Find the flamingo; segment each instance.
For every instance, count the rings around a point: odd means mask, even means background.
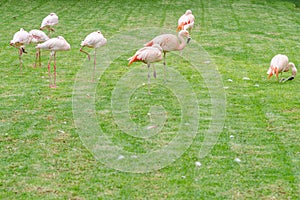
[[[43,43],[37,44],[36,49],[42,49],[51,51],[50,56],[50,58],[48,64],[49,83],[49,87],[52,88],[56,88],[56,51],[65,51],[70,50],[70,44],[61,36],[57,36],[59,37],[53,38],[48,40]],[[53,56],[54,58],[54,82],[52,86],[51,82],[52,83],[51,79],[50,66],[52,58]]]
[[[50,36],[51,31],[55,32],[54,31],[53,26],[57,24],[58,24],[58,17],[55,13],[51,13],[43,19],[40,27],[40,30],[42,30],[46,28],[49,32],[49,38]]]
[[[193,15],[191,10],[186,10],[185,14],[182,15],[178,20],[178,24],[177,31],[184,30],[188,30],[190,33],[192,29],[193,28],[194,24],[195,17]]]
[[[189,34],[190,33],[186,30],[182,30],[178,32],[178,37],[172,34],[164,34],[157,36],[153,39],[144,45],[145,46],[151,46],[155,44],[159,44],[163,50],[164,58],[164,63],[163,61],[164,67],[164,77],[166,80],[166,53],[172,51],[180,51],[184,49],[189,41],[189,39],[188,38],[187,43],[183,37],[185,37],[189,38]]]
[[[280,80],[280,82],[284,82],[288,80],[293,80],[295,77],[297,73],[297,69],[294,64],[295,63],[289,62],[287,55],[278,54],[274,56],[271,61],[270,66],[267,72],[268,76],[268,80],[274,73],[276,76],[276,80],[278,80],[278,73],[286,72],[290,70],[290,68],[292,72],[292,76],[288,77],[290,78],[284,79],[284,78]]]
[[[87,54],[89,61],[90,59],[90,54],[82,49],[85,47],[85,46],[90,48],[94,48],[94,67],[93,78],[94,76],[96,65],[96,49],[106,44],[107,42],[106,38],[104,38],[104,37],[100,31],[95,31],[86,36],[86,38],[81,42],[81,46],[80,51],[86,54]]]
[[[29,33],[22,28],[19,31],[14,34],[13,38],[14,39],[10,41],[10,45],[15,47],[19,49],[19,53],[20,69],[21,74],[22,72],[22,65],[23,67],[22,54],[24,53],[28,53],[25,50],[25,45],[30,43],[30,37]]]
[[[29,30],[29,34],[31,37],[30,43],[35,43],[35,44],[44,42],[48,40],[49,40],[49,38],[43,31],[35,29],[34,29],[30,31]],[[39,66],[41,66],[41,60],[40,53],[40,49],[37,49],[36,53],[36,57],[34,67],[36,67],[36,63],[39,58]]]
[[[162,55],[163,49],[158,44],[154,44],[153,46],[148,47],[144,47],[138,50],[133,56],[128,59],[129,61],[128,66],[132,64],[133,62],[137,61],[141,61],[147,64],[148,70],[148,94],[150,94],[150,71],[149,71],[151,63],[157,62],[162,60]],[[153,75],[155,79],[156,77],[156,71],[154,65],[153,67]]]

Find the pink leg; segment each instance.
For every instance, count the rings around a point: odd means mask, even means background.
[[[56,88],[56,51],[54,54],[54,83],[53,88]]]
[[[96,48],[94,51],[94,65],[93,74],[92,81],[94,81],[94,77],[96,68]]]
[[[38,49],[39,63],[39,67],[41,67],[41,53],[40,49]]]
[[[35,61],[34,68],[36,68],[37,58],[38,60],[39,54],[39,48],[36,52],[36,57]]]
[[[88,58],[89,62],[90,61],[90,57],[89,53],[88,53],[82,49],[84,48],[82,46],[80,49],[81,53],[82,52],[86,54],[87,54]]]
[[[148,70],[148,94],[150,95],[151,94],[150,89],[150,64],[147,64]]]
[[[23,51],[22,48],[19,48],[19,54],[20,68],[20,72],[22,75],[22,68],[23,64],[22,59],[22,55]]]
[[[50,66],[52,58],[52,54],[51,52],[50,57],[48,64],[48,68],[49,82],[49,86],[51,89],[52,85],[51,82],[52,84],[51,77],[51,69],[50,71],[51,66]]]

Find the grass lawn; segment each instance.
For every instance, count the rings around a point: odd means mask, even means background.
[[[284,83],[277,83],[274,76],[269,81],[266,74],[271,58],[277,53],[286,54],[299,70],[300,66],[299,44],[300,6],[298,1],[289,0],[247,0],[175,1],[166,0],[160,1],[92,1],[17,1],[3,0],[0,6],[1,29],[0,34],[0,158],[0,199],[298,199],[300,194],[300,102],[299,77]],[[42,19],[51,12],[55,12],[59,17],[59,23],[55,28],[54,36],[62,35],[71,44],[71,51],[57,52],[57,89],[49,88],[47,65],[50,52],[42,51],[42,67],[33,68],[35,57],[34,45],[25,46],[28,53],[23,55],[23,70],[21,75],[19,67],[18,50],[8,45],[14,33],[23,27],[26,31],[39,28]],[[128,58],[145,43],[160,33],[175,33],[177,20],[187,9],[191,9],[196,19],[194,28],[191,33],[192,40],[182,52],[167,53],[167,80],[164,81],[163,62],[155,63],[158,79],[153,78],[151,69],[151,95],[147,95],[147,66],[142,63],[135,63],[128,67]],[[91,61],[79,51],[81,42],[89,33],[100,29],[109,42],[97,51],[96,81],[92,82],[93,62],[93,49],[87,49],[91,54]],[[290,72],[280,75],[288,78]]]

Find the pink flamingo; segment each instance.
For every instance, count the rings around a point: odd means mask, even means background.
[[[163,50],[164,56],[164,63],[163,61],[164,67],[164,76],[166,80],[166,53],[172,51],[180,51],[184,49],[189,41],[189,39],[188,38],[187,43],[184,38],[185,37],[189,38],[189,33],[187,30],[182,30],[178,33],[178,37],[172,34],[164,34],[157,36],[153,39],[144,45],[145,46],[151,46],[155,44],[159,44]]]
[[[278,74],[280,73],[289,71],[291,68],[292,72],[292,76],[286,79],[281,79],[280,82],[284,82],[288,80],[293,80],[295,77],[297,73],[297,70],[294,64],[295,63],[289,62],[287,55],[278,54],[274,56],[271,61],[270,66],[267,72],[268,76],[268,80],[274,73],[276,76],[276,80],[278,80]]]
[[[40,30],[42,30],[46,28],[49,32],[49,36],[50,38],[50,34],[52,30],[54,33],[54,29],[53,26],[57,24],[58,24],[58,17],[55,13],[51,13],[43,19],[40,27]]]
[[[188,10],[179,18],[178,23],[177,31],[184,30],[188,30],[190,33],[192,29],[194,25],[194,23],[195,17],[193,15],[191,10]]]
[[[30,43],[34,43],[36,44],[44,42],[48,40],[49,40],[49,38],[43,31],[35,29],[34,29],[30,31],[29,34],[31,37]],[[37,60],[39,59],[39,66],[41,66],[41,62],[40,49],[37,49],[36,53],[36,57],[34,67],[36,67]]]
[[[90,59],[90,54],[87,52],[82,49],[85,47],[85,46],[90,48],[94,48],[94,67],[93,78],[94,80],[94,76],[96,65],[96,49],[106,44],[107,42],[106,38],[104,38],[104,37],[100,31],[95,31],[97,32],[93,32],[86,36],[86,38],[81,42],[81,46],[80,51],[86,54],[87,54],[89,61]]]
[[[50,39],[41,44],[37,44],[36,49],[42,49],[51,51],[50,56],[50,58],[48,64],[49,83],[49,87],[51,88],[55,88],[56,86],[56,51],[65,51],[70,50],[70,45],[62,36],[58,36],[58,37]],[[51,82],[52,83],[51,79],[50,66],[52,58],[53,56],[54,58],[54,82],[52,86]]]
[[[10,45],[15,47],[19,49],[19,53],[20,69],[21,74],[22,72],[22,65],[23,67],[22,54],[24,53],[28,53],[25,50],[25,45],[30,43],[30,37],[29,33],[22,28],[21,27],[20,31],[16,32],[13,37],[13,40],[10,41]]]
[[[129,61],[128,65],[130,65],[134,62],[137,61],[141,61],[147,64],[148,70],[148,94],[150,94],[150,71],[149,71],[151,63],[157,62],[162,60],[162,55],[163,49],[158,44],[154,44],[153,46],[148,47],[144,47],[138,50],[133,56],[128,59]],[[156,77],[156,71],[154,65],[153,67],[153,75],[155,79]]]

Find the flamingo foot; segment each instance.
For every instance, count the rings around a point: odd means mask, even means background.
[[[49,88],[57,88],[57,86],[55,85],[49,85]]]

